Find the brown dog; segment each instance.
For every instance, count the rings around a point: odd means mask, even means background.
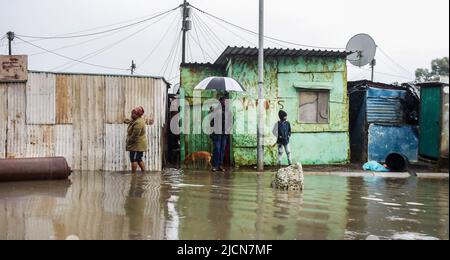
[[[209,152],[205,152],[203,151],[201,152],[195,152],[187,156],[184,162],[185,166],[186,166],[191,163],[194,167],[194,168],[198,168],[196,166],[197,162],[206,162],[207,166],[212,167],[211,162],[211,155]]]

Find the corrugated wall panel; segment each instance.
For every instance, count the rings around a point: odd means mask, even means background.
[[[73,97],[72,93],[71,76],[65,75],[56,75],[56,124],[69,124],[73,123],[72,116],[72,105]]]
[[[81,161],[83,160],[82,155],[82,142],[83,138],[82,133],[82,128],[83,122],[81,122],[82,114],[81,107],[82,109],[81,100],[81,96],[82,94],[80,84],[81,86],[81,76],[70,76],[69,78],[72,91],[73,104],[72,106],[73,128],[73,144],[72,142],[73,148],[73,169],[78,170],[82,169],[81,165],[82,165]]]
[[[73,143],[74,139],[73,126],[71,125],[55,125],[54,128],[54,140],[55,152],[55,156],[61,156],[65,157],[68,163],[71,168],[75,169],[73,165]]]
[[[44,73],[29,73],[27,85],[26,99],[27,109],[27,125],[36,124],[55,124],[56,113],[55,106],[55,88],[56,82],[54,74]]]
[[[392,90],[384,89],[370,88],[367,92],[367,119],[368,123],[377,123],[400,124],[404,124],[404,111],[402,103],[406,95],[406,91],[402,90]]]
[[[75,151],[80,154],[74,157],[80,157],[80,169],[89,171],[102,170],[104,159],[104,139],[105,117],[105,89],[104,78],[99,76],[92,76],[80,75],[78,80],[74,80],[74,87],[73,91],[75,95],[74,100],[74,135],[77,135],[81,138],[74,144],[80,147],[74,147]],[[77,118],[75,121],[75,113]]]
[[[7,117],[8,113],[7,106],[7,84],[0,84],[0,158],[5,158],[6,154],[7,125]]]
[[[115,77],[109,76],[105,79],[106,88],[105,93],[106,91],[106,123],[113,124],[121,124],[124,120],[127,112],[129,114],[130,111],[125,111],[125,97],[124,93],[125,89],[125,78],[121,77]]]
[[[6,157],[11,158],[23,158],[26,156],[27,136],[26,113],[26,84],[8,84],[8,121],[7,144],[7,153]]]
[[[55,155],[54,144],[54,126],[48,125],[28,125],[27,128],[28,135],[27,150],[26,157],[30,158],[41,157],[52,157]]]
[[[106,124],[105,131],[105,158],[104,171],[124,171],[129,170],[129,163],[126,150],[126,146],[127,124]]]

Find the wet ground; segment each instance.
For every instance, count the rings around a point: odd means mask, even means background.
[[[412,178],[350,177],[305,175],[305,190],[302,194],[276,191],[270,188],[272,173],[261,175],[243,172],[212,174],[208,172],[186,172],[182,174],[170,170],[163,173],[153,173],[134,175],[119,173],[75,173],[69,181],[6,183],[0,184],[0,239],[196,239],[407,239],[449,239],[449,178]]]

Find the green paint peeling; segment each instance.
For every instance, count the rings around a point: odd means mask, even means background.
[[[265,154],[265,164],[270,165],[276,165],[278,153],[275,143],[276,139],[271,133],[273,126],[278,120],[278,112],[281,108],[288,113],[293,132],[291,143],[293,159],[307,165],[328,164],[344,164],[349,162],[349,103],[347,95],[347,70],[345,58],[295,57],[265,57],[265,83],[264,88],[266,101],[264,105],[266,109]],[[239,56],[232,56],[225,69],[209,65],[184,65],[181,69],[181,81],[189,103],[195,95],[193,88],[202,80],[209,76],[227,75],[239,81],[247,91],[246,93],[231,93],[230,97],[233,105],[234,125],[235,133],[232,138],[231,156],[235,166],[247,166],[256,164],[256,139],[258,82],[257,65],[257,57]],[[299,122],[299,96],[301,91],[313,91],[316,90],[324,90],[329,91],[329,123],[315,124],[307,124]],[[207,149],[210,144],[205,141],[208,135],[185,135],[186,154],[201,149]],[[215,92],[205,92],[201,94],[202,101],[214,96]]]

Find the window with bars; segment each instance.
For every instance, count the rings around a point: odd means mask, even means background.
[[[308,123],[329,124],[329,102],[330,90],[317,90],[313,91],[305,90],[301,90],[299,93],[299,117],[298,119],[300,123]]]

